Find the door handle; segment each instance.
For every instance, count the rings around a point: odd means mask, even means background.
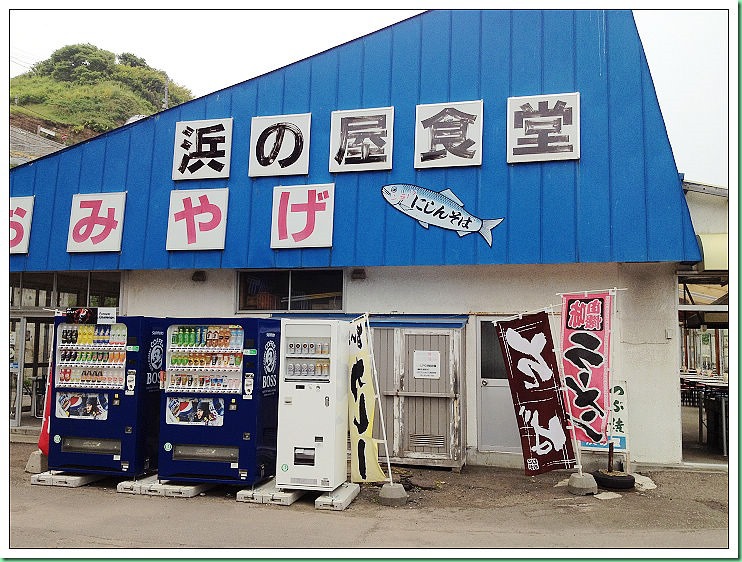
[[[486,386],[488,385],[488,381],[486,379],[482,379],[481,384],[482,386]]]

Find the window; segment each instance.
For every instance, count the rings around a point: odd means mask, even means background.
[[[269,310],[282,311],[342,311],[343,279],[343,270],[294,270],[292,271],[244,271],[239,273],[238,289],[239,311]]]
[[[12,309],[66,308],[87,306],[96,307],[119,307],[120,272],[71,272],[49,273],[10,273],[10,305]]]

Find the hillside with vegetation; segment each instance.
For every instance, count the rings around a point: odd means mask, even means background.
[[[136,115],[148,116],[162,110],[167,90],[167,107],[172,107],[194,98],[188,89],[168,80],[166,72],[150,67],[145,60],[131,53],[115,54],[88,44],[77,44],[63,47],[54,52],[49,59],[37,63],[28,73],[10,79],[10,124],[35,133],[39,126],[56,133],[55,140],[67,145],[74,144],[123,125],[127,120]]]

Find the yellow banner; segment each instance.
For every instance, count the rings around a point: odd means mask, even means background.
[[[376,398],[373,372],[370,333],[367,316],[364,316],[351,323],[349,342],[349,361],[350,373],[349,394],[349,425],[351,445],[351,482],[379,482],[387,479],[378,462],[378,443],[372,436]]]

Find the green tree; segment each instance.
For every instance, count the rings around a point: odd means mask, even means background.
[[[121,53],[118,58],[118,63],[122,65],[133,67],[144,67],[149,68],[145,60],[131,53]]]
[[[82,84],[93,84],[110,76],[114,70],[116,57],[112,52],[100,49],[90,44],[76,44],[63,47],[54,52],[49,59],[38,64],[33,67],[33,72],[42,76],[49,76],[58,81],[69,82],[76,82]]]

